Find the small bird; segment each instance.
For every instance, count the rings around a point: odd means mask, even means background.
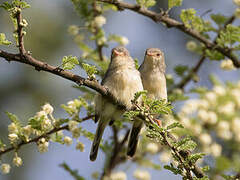
[[[147,90],[148,94],[147,94],[149,98],[156,99],[163,99],[167,100],[167,91],[165,73],[165,69],[166,67],[163,53],[160,49],[156,48],[150,48],[146,50],[144,60],[139,69],[140,74],[141,72],[141,77],[144,89],[145,90]],[[128,145],[127,155],[131,156],[132,157],[135,153],[137,148],[138,140],[141,129],[143,125],[143,123],[141,120],[135,119],[130,135],[130,137]]]
[[[127,109],[131,109],[132,105],[131,101],[134,97],[135,93],[139,91],[143,91],[143,87],[140,74],[138,70],[136,69],[135,64],[129,53],[127,49],[123,47],[117,47],[112,50],[111,57],[111,61],[107,71],[103,79],[101,84],[106,87],[111,94],[117,99],[117,101],[126,106]],[[101,139],[105,128],[110,122],[115,120],[121,117],[125,110],[120,110],[111,102],[107,99],[103,97],[98,93],[95,98],[95,122],[99,121],[98,125],[92,145],[90,156],[90,160],[93,161],[96,159]]]

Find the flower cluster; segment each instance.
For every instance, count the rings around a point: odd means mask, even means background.
[[[240,81],[236,83],[227,83],[224,85],[220,83],[215,83],[211,90],[203,90],[199,91],[199,98],[189,100],[183,105],[181,109],[177,114],[177,118],[170,116],[165,117],[164,126],[168,125],[175,121],[179,121],[184,127],[184,129],[174,131],[174,135],[181,137],[187,134],[191,134],[200,145],[197,151],[203,152],[216,158],[223,156],[228,157],[231,161],[231,158],[235,157],[239,157],[239,147],[231,146],[231,144],[238,144],[240,141],[240,118],[239,114],[240,110]],[[171,161],[170,152],[163,152],[159,159],[163,162]],[[228,156],[228,154],[223,152],[227,152],[231,150],[232,156]],[[228,146],[224,145],[228,144]]]

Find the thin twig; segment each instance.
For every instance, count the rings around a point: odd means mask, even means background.
[[[114,168],[121,163],[126,161],[127,159],[126,155],[121,155],[121,153],[124,147],[126,142],[127,142],[128,136],[130,132],[130,130],[127,130],[125,135],[122,141],[119,142],[117,136],[118,130],[117,132],[116,128],[112,128],[113,132],[114,141],[114,145],[112,153],[109,160],[108,158],[106,163],[106,167],[105,167],[103,172],[100,178],[100,180],[103,180],[104,178],[104,176],[109,176]],[[117,141],[114,139],[117,138]]]
[[[26,52],[24,46],[24,42],[23,38],[24,34],[23,33],[22,18],[21,10],[18,10],[16,14],[17,23],[17,27],[18,41],[18,45],[20,53],[20,55],[24,55]]]
[[[157,23],[161,22],[165,24],[168,28],[174,27],[187,34],[198,40],[204,44],[208,49],[213,49],[218,51],[232,60],[235,67],[239,68],[240,66],[240,62],[237,57],[237,56],[232,53],[228,47],[222,47],[216,46],[216,44],[203,36],[197,31],[196,30],[187,28],[184,24],[174,19],[169,17],[168,14],[164,13],[157,13],[155,12],[142,7],[136,4],[132,4],[122,1],[114,0],[97,0],[97,1],[105,3],[112,4],[118,7],[119,10],[122,10],[127,9],[135,12],[144,16],[148,17]]]
[[[195,66],[189,71],[188,75],[185,76],[178,84],[174,86],[175,87],[171,89],[170,88],[169,93],[171,93],[173,89],[178,88],[183,89],[188,83],[189,82],[191,81],[193,77],[199,70],[201,66],[206,59],[206,56],[203,54],[200,58]],[[219,39],[220,33],[220,32],[226,29],[227,25],[231,24],[232,23],[233,23],[236,18],[234,15],[230,17],[225,23],[222,28],[219,29],[218,33],[213,42],[215,45],[217,42],[218,37]]]
[[[0,151],[0,156],[4,154],[14,150],[19,149],[23,146],[31,143],[36,142],[34,143],[38,142],[39,139],[48,137],[50,135],[59,131],[64,130],[68,130],[68,125],[63,125],[65,126],[57,127],[56,127],[50,131],[34,138],[28,141],[23,141],[16,145],[12,146],[8,148],[3,151]],[[90,119],[94,117],[94,115],[89,115],[91,116],[87,116],[81,119],[83,121],[89,120]]]

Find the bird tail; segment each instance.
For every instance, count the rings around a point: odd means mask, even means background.
[[[140,132],[143,125],[143,122],[140,120],[135,119],[135,120],[132,127],[130,135],[130,138],[128,143],[127,154],[128,156],[133,157],[136,151],[138,143],[139,137]]]
[[[97,157],[99,147],[103,134],[105,128],[108,123],[109,122],[102,119],[100,119],[95,135],[92,145],[91,149],[90,158],[91,161],[95,161]]]

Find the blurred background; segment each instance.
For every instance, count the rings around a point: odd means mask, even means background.
[[[65,112],[59,106],[81,95],[77,89],[72,88],[73,83],[61,78],[45,72],[38,72],[29,66],[13,62],[9,63],[0,58],[0,138],[7,143],[7,127],[10,122],[4,112],[8,111],[18,115],[22,122],[26,123],[28,118],[34,115],[44,103],[48,102],[55,107],[54,111],[55,117],[62,117],[66,116]],[[69,25],[81,25],[82,21],[75,12],[72,3],[68,0],[43,0],[39,1],[27,1],[31,4],[31,8],[24,11],[24,18],[28,21],[27,34],[25,38],[25,47],[32,52],[34,57],[53,65],[57,66],[61,64],[62,57],[66,55],[71,55],[79,57],[81,53],[78,48],[74,43],[72,38],[67,31]],[[141,63],[146,48],[153,47],[161,48],[165,53],[167,68],[167,73],[171,74],[175,77],[173,73],[173,67],[178,64],[191,66],[197,63],[199,56],[186,50],[185,44],[192,38],[174,28],[168,29],[161,24],[157,24],[145,17],[129,11],[123,11],[121,12],[111,12],[106,14],[107,20],[107,24],[103,26],[107,34],[116,34],[124,36],[128,38],[130,42],[127,47],[134,58],[138,58]],[[19,154],[23,159],[24,165],[19,168],[15,168],[11,169],[11,173],[7,175],[0,175],[0,180],[46,180],[55,179],[62,180],[71,179],[68,173],[58,166],[64,162],[68,163],[73,169],[77,169],[81,175],[87,179],[91,179],[91,174],[95,171],[102,171],[104,160],[104,155],[100,152],[97,160],[94,162],[89,162],[90,141],[80,137],[80,140],[86,145],[85,152],[82,153],[76,150],[74,145],[68,147],[57,144],[50,144],[49,152],[42,154],[38,153],[36,145],[32,144],[25,146],[20,150]],[[209,10],[215,13],[221,13],[228,16],[233,14],[235,7],[231,0],[219,0],[183,0],[183,6],[174,9],[170,11],[171,16],[179,19],[177,16],[183,8],[195,8],[199,16]],[[199,74],[200,80],[197,84],[189,83],[187,89],[192,86],[211,86],[208,77],[209,74],[215,74],[222,81],[236,81],[239,77],[239,71],[223,72],[219,66],[219,62],[213,61],[206,61],[200,70]],[[13,41],[12,35],[13,27],[10,19],[7,13],[2,9],[0,9],[0,32],[6,34],[8,39]],[[171,180],[180,179],[180,177],[174,175],[165,169],[161,171],[150,170],[153,179],[166,179]],[[128,179],[133,179],[132,171],[137,167],[126,165],[117,168],[123,170],[128,174]],[[88,121],[83,124],[90,131],[95,132],[96,125],[92,121]],[[9,162],[13,156],[13,152],[2,157],[3,162]],[[167,9],[167,0],[158,0],[159,7]],[[117,45],[112,43],[110,48],[104,48],[104,53],[109,56],[111,48]],[[13,44],[9,48],[5,49],[12,52],[17,52]],[[78,67],[73,72],[86,76]],[[205,20],[209,19],[209,14],[202,16]],[[106,138],[110,132],[108,128],[104,136]],[[0,0],[0,4],[5,1]],[[5,47],[0,47],[4,50]],[[129,2],[135,3],[131,0]]]

